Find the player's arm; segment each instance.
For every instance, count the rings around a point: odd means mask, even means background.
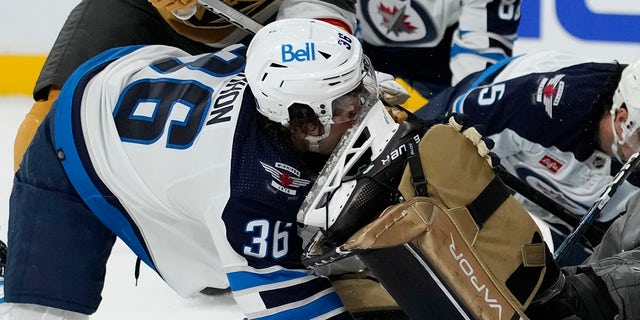
[[[458,28],[454,34],[451,53],[450,67],[453,75],[452,81],[454,85],[468,75],[481,70],[501,59],[512,55],[513,43],[517,36],[517,31],[520,19],[520,8],[521,0],[463,0]]]
[[[234,297],[242,310],[249,319],[268,317],[272,319],[310,319],[315,318],[330,319],[352,319],[350,313],[346,310],[328,278],[319,277],[304,269],[288,269],[274,266],[267,269],[239,268],[227,274]]]
[[[277,19],[290,18],[309,18],[321,20],[332,24],[342,28],[351,33],[355,31],[356,25],[355,0],[283,0],[278,13]]]
[[[224,266],[235,299],[248,319],[258,318],[281,319],[352,319],[328,278],[316,276],[312,270],[304,268],[300,262],[302,251],[302,240],[298,234],[297,224],[292,220],[283,221],[273,217],[289,215],[286,210],[268,209],[268,205],[255,200],[240,198],[232,198],[226,205],[226,211],[222,216],[225,231],[214,234],[214,240]],[[286,205],[274,199],[279,205]]]

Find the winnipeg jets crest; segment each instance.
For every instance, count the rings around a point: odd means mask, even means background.
[[[407,5],[403,5],[399,8],[395,6],[391,7],[387,7],[381,2],[378,9],[381,15],[383,20],[382,27],[387,28],[387,34],[393,32],[397,37],[401,32],[412,33],[415,31],[416,27],[412,25],[410,21],[408,21],[408,17],[405,13]]]
[[[307,186],[310,182],[310,180],[300,178],[300,171],[286,164],[278,162],[273,166],[260,161],[260,163],[267,173],[271,174],[272,180],[270,185],[277,190],[292,196],[297,195],[297,188]]]
[[[564,88],[564,82],[560,80],[566,75],[563,74],[559,74],[550,79],[545,77],[540,81],[536,95],[536,102],[542,102],[545,108],[545,112],[549,115],[550,118],[553,118],[553,107],[558,105],[562,97],[563,92]]]
[[[364,0],[358,2],[364,21],[377,37],[386,42],[411,44],[420,43],[428,43],[438,38],[438,34],[431,17],[425,9],[419,4],[414,1],[406,0]]]

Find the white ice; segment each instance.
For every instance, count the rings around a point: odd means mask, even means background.
[[[117,241],[108,263],[103,299],[98,311],[89,318],[93,320],[177,320],[198,320],[203,319],[212,320],[243,319],[243,315],[230,294],[218,296],[208,296],[200,295],[196,297],[182,298],[172,291],[161,279],[158,275],[145,265],[141,265],[141,274],[136,287],[134,277],[135,256],[121,241]],[[0,239],[6,242],[7,233],[8,201],[11,189],[13,176],[13,145],[16,132],[24,116],[29,109],[33,101],[29,96],[0,96],[0,222]]]

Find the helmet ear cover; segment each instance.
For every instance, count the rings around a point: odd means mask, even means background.
[[[614,154],[619,160],[624,161],[625,158],[620,149],[621,145],[628,145],[632,150],[636,150],[640,149],[640,59],[625,68],[622,72],[620,80],[613,96],[613,103],[610,111],[611,115],[611,123],[614,136],[614,140],[611,147]],[[627,118],[623,123],[621,128],[622,134],[618,135],[615,124],[616,116],[618,111],[623,108],[627,111]]]
[[[270,120],[288,126],[290,119],[288,108],[296,103],[311,106],[323,126],[333,123],[333,102],[358,87],[369,72],[366,68],[361,45],[357,39],[343,30],[330,24],[318,20],[308,19],[283,19],[268,24],[255,35],[248,48],[245,72],[250,87],[256,99],[258,111]]]

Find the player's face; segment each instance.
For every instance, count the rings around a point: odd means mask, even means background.
[[[332,101],[332,120],[330,126],[325,133],[329,132],[327,136],[318,141],[318,149],[316,152],[327,155],[333,152],[342,137],[348,129],[352,127],[355,121],[366,113],[365,106],[372,106],[377,100],[378,95],[375,74],[368,61],[365,56],[365,74],[360,84],[355,88],[342,96],[337,98]]]
[[[319,141],[319,152],[323,154],[329,154],[333,151],[343,135],[353,124],[360,114],[367,97],[372,93],[365,91],[365,86],[362,84],[350,92],[336,99],[332,103],[332,123],[330,127],[329,135],[325,138]]]
[[[624,144],[621,145],[620,150],[621,153],[624,158],[625,159],[618,159],[620,160],[624,162],[625,162],[629,159],[631,155],[640,150],[640,131],[636,131],[635,133],[628,137],[627,138]]]
[[[327,155],[331,154],[347,130],[352,127],[354,120],[351,121],[327,125],[324,130],[316,127],[310,127],[305,130],[296,130],[294,133],[294,141],[300,143],[298,146],[300,150],[311,151]],[[316,148],[311,148],[311,144],[315,144]]]
[[[327,155],[331,154],[344,134],[353,124],[353,120],[347,122],[337,123],[332,124],[329,135],[325,138],[319,141],[319,146],[318,153]]]
[[[364,96],[363,98],[364,88],[362,84],[352,91],[336,99],[332,103],[332,120],[333,124],[338,124],[350,122],[353,122],[362,108],[365,98]]]

